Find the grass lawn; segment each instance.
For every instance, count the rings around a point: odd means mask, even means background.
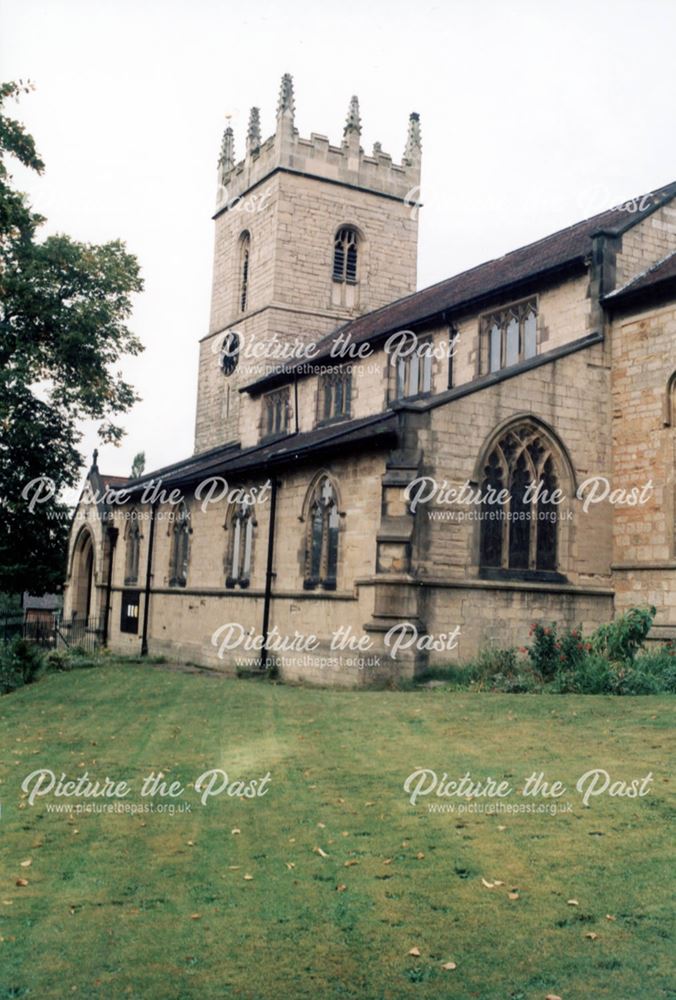
[[[0,997],[192,998],[453,998],[457,1000],[543,1000],[549,993],[568,999],[656,1000],[676,995],[670,974],[669,905],[673,889],[669,831],[668,740],[674,705],[667,697],[512,696],[430,690],[415,692],[323,691],[173,672],[165,668],[116,664],[54,676],[0,699],[0,851]],[[141,804],[140,782],[152,770],[187,785],[208,768],[224,768],[230,779],[271,777],[266,795],[249,799],[218,795],[202,806],[192,786],[176,802],[191,804],[189,812],[103,815],[48,812],[47,805],[76,801],[44,796],[31,806],[20,790],[24,777],[36,769],[128,781],[134,789],[126,801]],[[556,816],[429,812],[429,797],[410,805],[402,782],[417,767],[510,781],[517,789],[533,770],[566,783],[574,810]],[[580,774],[599,766],[619,780],[655,775],[650,793],[641,799],[596,797],[586,809],[574,787]],[[524,802],[516,792],[504,802]]]

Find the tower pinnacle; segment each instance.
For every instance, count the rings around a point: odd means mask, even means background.
[[[257,150],[260,146],[261,142],[260,119],[260,109],[257,107],[251,107],[247,135],[247,151],[250,152]]]
[[[407,140],[404,155],[404,162],[411,164],[415,162],[419,162],[421,157],[421,142],[420,117],[418,113],[412,112],[409,117]]]

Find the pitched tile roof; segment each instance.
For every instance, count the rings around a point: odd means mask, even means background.
[[[338,333],[349,334],[351,343],[358,344],[376,340],[398,330],[402,330],[443,313],[460,309],[487,297],[568,266],[583,262],[592,252],[592,237],[601,232],[619,236],[676,195],[676,181],[655,191],[598,214],[532,243],[405,297],[344,324],[316,342],[316,352],[313,358],[279,368],[255,380],[241,391],[257,392],[285,380],[294,368],[308,369],[313,362],[326,361]]]
[[[669,282],[676,284],[676,250],[636,276],[620,288],[614,290],[604,297],[604,301],[613,303],[622,300],[627,300],[639,292],[665,284]]]
[[[161,484],[162,491],[196,483],[213,476],[227,476],[232,473],[244,474],[270,470],[283,465],[293,464],[312,454],[329,451],[334,453],[348,447],[351,451],[360,444],[372,445],[397,438],[398,416],[390,411],[343,422],[329,424],[304,433],[291,434],[244,449],[232,444],[190,457],[183,461],[148,474],[137,480],[128,482],[123,491],[125,496],[139,496],[152,482]]]

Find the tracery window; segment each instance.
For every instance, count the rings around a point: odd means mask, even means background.
[[[264,437],[277,434],[285,433],[288,429],[290,409],[289,386],[270,392],[263,396],[262,433]]]
[[[189,540],[191,531],[190,522],[190,513],[184,500],[177,507],[173,512],[174,516],[170,523],[171,541],[171,549],[169,573],[169,585],[185,587],[187,582],[189,555]]]
[[[318,416],[320,421],[325,421],[349,417],[351,400],[351,372],[345,368],[328,373],[321,377],[319,389],[319,409]]]
[[[251,504],[243,502],[236,505],[230,523],[230,534],[226,563],[226,587],[231,588],[238,586],[246,589],[250,583],[252,568],[255,520]]]
[[[336,234],[334,244],[333,267],[332,277],[334,281],[356,284],[357,280],[358,264],[358,245],[359,239],[357,231],[351,227],[346,226],[340,228]]]
[[[531,425],[522,425],[508,430],[488,455],[483,469],[480,550],[480,566],[485,569],[503,571],[555,571],[557,567],[557,532],[559,499],[556,461],[550,443],[542,432]],[[500,502],[501,493],[506,502]]]
[[[327,590],[336,590],[338,562],[338,549],[340,516],[338,511],[336,491],[328,476],[323,476],[316,485],[307,508],[307,523],[304,589],[311,589],[321,587]]]
[[[535,356],[537,352],[537,300],[533,298],[513,305],[483,317],[483,334],[486,344],[487,372],[494,372]]]
[[[141,536],[138,510],[134,507],[130,512],[127,524],[126,539],[125,566],[125,576],[124,581],[125,585],[134,584],[138,582],[139,565],[140,543]]]

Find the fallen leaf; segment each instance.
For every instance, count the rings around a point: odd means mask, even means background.
[[[234,835],[239,835],[241,832],[239,828],[234,828],[231,830],[231,834]]]
[[[443,969],[449,971],[456,970],[457,966],[455,962],[450,961],[445,963],[442,966]]]
[[[554,994],[548,994],[545,1000],[561,1000],[563,999],[559,996]]]
[[[415,947],[414,947],[409,950],[408,954],[411,956],[415,957],[419,957],[421,953],[420,952],[419,948]]]
[[[318,822],[317,825],[317,827],[323,829],[325,828],[325,824],[322,822]]]
[[[575,899],[569,899],[568,901],[567,899],[567,904],[571,906],[579,906],[579,901]]]
[[[249,874],[245,874],[243,878],[248,881],[251,880],[253,880],[253,876]]]
[[[616,917],[615,916],[610,914],[606,914],[606,920],[611,921],[615,921],[616,919]]]
[[[32,859],[26,859],[20,863],[21,868],[26,868],[30,867],[32,863]]]
[[[391,864],[393,859],[391,858],[386,858],[388,859],[384,859],[383,863],[384,865],[388,865]]]
[[[286,865],[287,869],[291,870],[295,868],[295,864],[291,862],[286,862]]]
[[[345,884],[340,884],[336,887],[338,892],[342,892],[346,891],[347,887]]]
[[[376,804],[375,803],[374,801],[368,801],[364,803],[366,807],[370,807]]]
[[[201,919],[201,914],[197,913],[193,913],[190,917],[191,920],[197,920]]]
[[[187,840],[187,846],[195,846],[193,841],[189,840],[188,842]]]
[[[239,870],[241,866],[228,866],[228,869],[231,870]]]
[[[425,858],[425,856],[424,852],[418,852],[416,855],[416,859],[421,860]]]
[[[27,880],[23,878],[18,878],[16,881],[16,885],[20,887],[24,887],[28,885],[28,880]]]
[[[484,886],[488,888],[494,888],[496,883],[488,881],[484,878],[482,876],[481,881]]]
[[[499,830],[497,831],[503,831],[507,829],[508,828],[504,825],[498,825],[497,829]]]
[[[317,846],[312,850],[319,855],[324,858],[328,857],[328,854],[322,850],[322,848],[318,846]]]
[[[518,892],[509,892],[507,897],[511,900],[518,900],[520,897]]]
[[[598,934],[594,932],[587,932],[584,937],[593,941],[597,939],[598,938]]]
[[[344,862],[344,866],[347,867],[351,867],[359,864],[359,861],[355,859],[351,859]]]
[[[505,884],[504,882],[499,880],[495,880],[493,884],[497,887],[502,886]]]

